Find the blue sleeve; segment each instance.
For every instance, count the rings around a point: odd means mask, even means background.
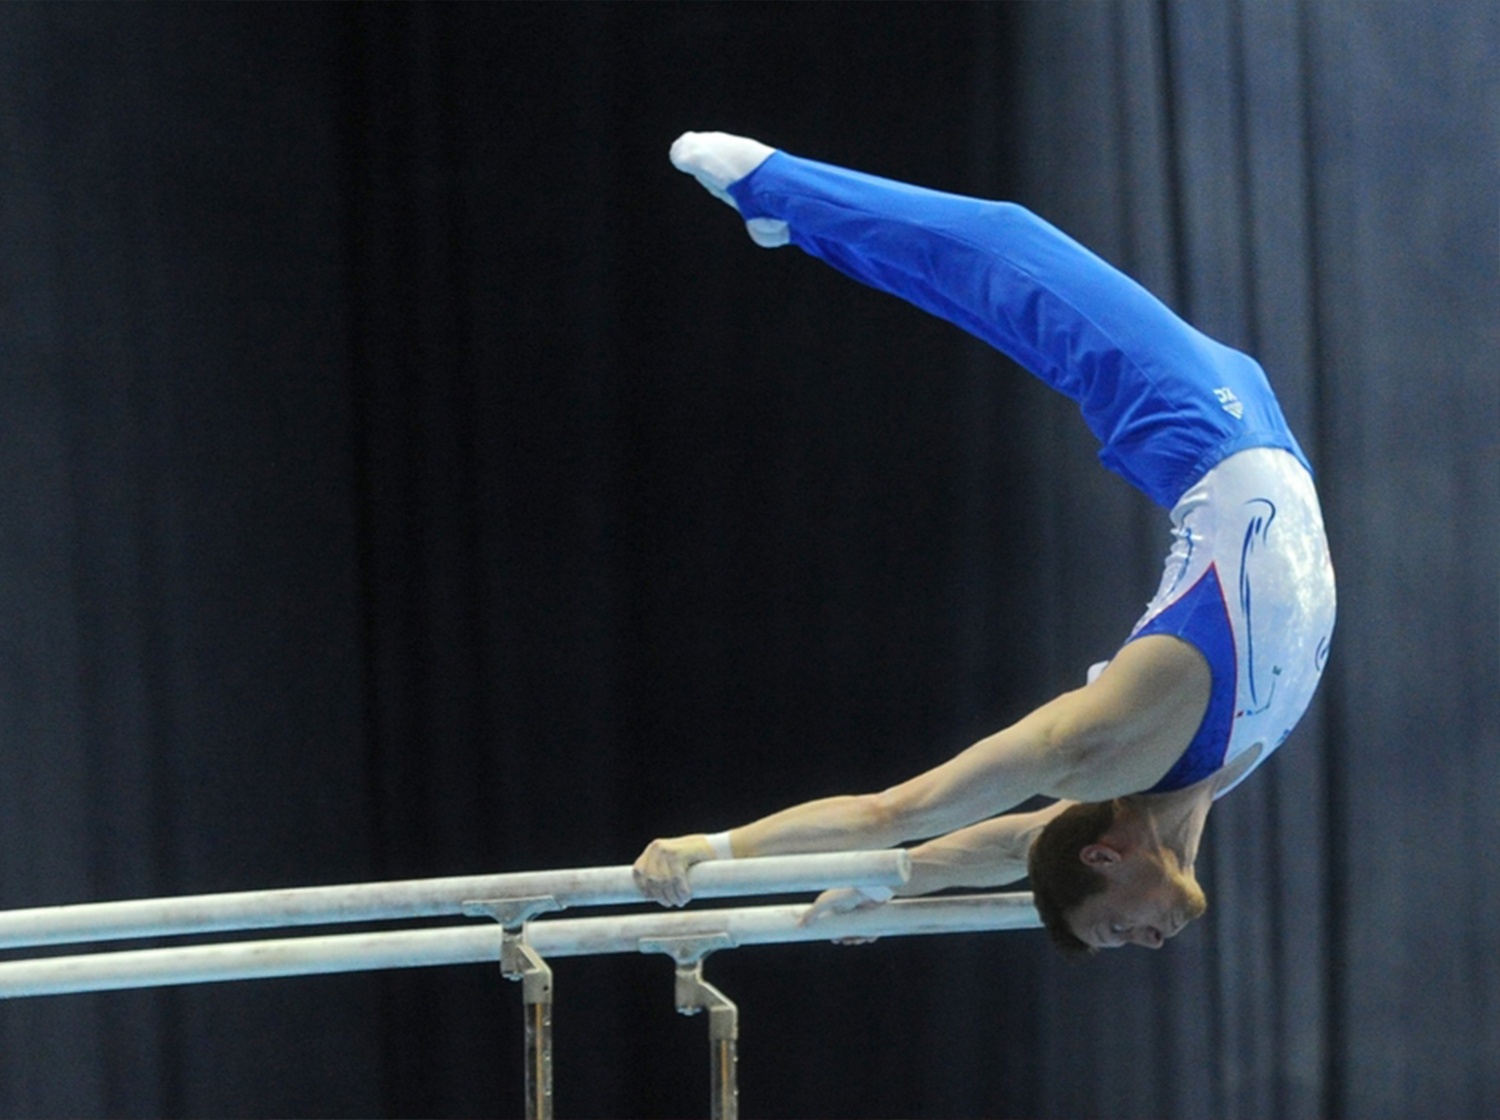
[[[848,275],[948,320],[993,346],[1078,403],[1088,425],[1101,444],[1100,460],[1166,508],[1213,466],[1234,451],[1260,446],[1282,447],[1305,461],[1261,368],[1253,360],[1200,334],[1138,284],[1021,206],[937,192],[778,153],[729,189],[746,219],[764,217],[787,221],[793,243]]]

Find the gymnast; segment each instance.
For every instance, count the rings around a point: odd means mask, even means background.
[[[1087,685],[1061,695],[945,762],[883,792],[811,800],[726,832],[653,840],[635,863],[635,879],[647,897],[672,907],[689,901],[688,868],[700,861],[777,854],[882,848],[912,842],[912,879],[894,894],[915,895],[952,887],[995,887],[1027,878],[1051,942],[1073,956],[1130,944],[1157,949],[1207,909],[1194,869],[1208,810],[1284,741],[1309,704],[1326,661],[1335,615],[1334,577],[1310,468],[1258,363],[1196,331],[1136,283],[1023,207],[923,189],[795,157],[751,140],[720,133],[687,133],[672,146],[671,162],[739,212],[753,241],[765,248],[793,244],[859,281],[903,298],[968,330],[1076,402],[1101,445],[1100,460],[1170,512],[1173,539],[1157,594],[1112,660],[1089,671]],[[881,903],[892,893],[841,888],[820,895],[803,920]],[[1038,795],[1056,800],[1039,811],[1001,815]]]

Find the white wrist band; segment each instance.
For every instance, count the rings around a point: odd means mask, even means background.
[[[890,901],[894,896],[893,888],[885,886],[869,886],[856,888],[857,892],[871,902],[882,903]]]
[[[728,830],[721,832],[707,835],[706,838],[717,859],[726,860],[732,860],[734,857],[730,840],[730,834]]]

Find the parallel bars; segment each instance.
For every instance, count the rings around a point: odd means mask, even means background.
[[[702,977],[703,960],[715,950],[748,945],[1018,929],[1039,925],[1029,894],[1017,893],[896,900],[877,908],[827,916],[813,926],[800,926],[806,904],[532,920],[538,914],[571,906],[642,903],[627,866],[154,899],[0,912],[0,948],[297,926],[381,921],[464,914],[490,916],[500,923],[264,940],[0,961],[0,998],[368,970],[498,961],[506,977],[522,981],[526,1020],[526,1116],[552,1117],[551,971],[546,958],[633,952],[668,954],[677,963],[677,1008],[686,1015],[708,1009],[711,1053],[711,1115],[717,1120],[737,1117],[737,1007]],[[777,857],[703,863],[689,872],[695,899],[795,893],[840,886],[899,886],[910,874],[909,856],[901,851]]]

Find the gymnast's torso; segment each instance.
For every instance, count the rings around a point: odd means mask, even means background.
[[[1336,610],[1335,583],[1317,495],[1307,469],[1286,450],[1257,447],[1231,455],[1194,484],[1172,510],[1173,540],[1157,593],[1128,639],[1163,633],[1191,643],[1208,661],[1212,684],[1207,711],[1190,746],[1150,792],[1168,792],[1194,784],[1249,751],[1258,749],[1258,757],[1214,794],[1226,794],[1284,742],[1309,705],[1328,657]]]

